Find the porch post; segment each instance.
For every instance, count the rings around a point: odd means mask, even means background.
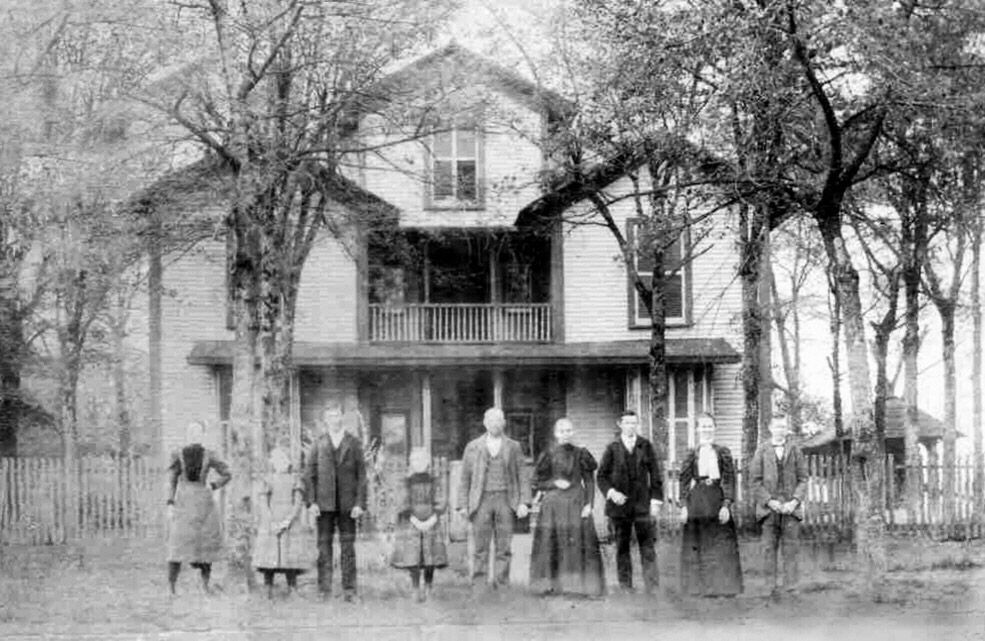
[[[504,374],[501,368],[497,368],[493,370],[493,406],[503,409]]]
[[[422,411],[421,415],[422,425],[422,445],[430,457],[432,453],[432,414],[431,391],[431,380],[429,371],[421,374],[421,397]]]

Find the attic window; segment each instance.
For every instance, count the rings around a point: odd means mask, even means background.
[[[473,127],[457,127],[433,134],[431,138],[430,183],[430,204],[434,207],[442,207],[479,206],[481,190],[480,180],[483,173],[481,163],[481,137],[477,129]]]

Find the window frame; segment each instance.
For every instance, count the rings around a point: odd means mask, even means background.
[[[666,271],[665,276],[679,275],[681,280],[681,316],[667,316],[664,321],[668,327],[676,327],[687,326],[691,324],[691,262],[685,259],[690,249],[690,236],[687,230],[683,230],[680,239],[682,265],[675,271]],[[628,306],[628,329],[648,329],[652,327],[652,319],[646,316],[639,316],[639,310],[641,302],[631,273],[627,266],[626,271]],[[633,263],[634,269],[638,267],[639,256],[636,250],[637,230],[640,222],[640,218],[628,218],[626,224],[626,236],[627,244],[633,248]],[[637,270],[637,274],[652,276],[652,272],[641,272]]]
[[[426,184],[424,208],[431,210],[480,210],[485,208],[485,153],[484,132],[477,121],[450,123],[448,128],[433,132],[427,138],[425,149]],[[451,161],[452,169],[451,180],[454,192],[458,191],[458,162],[467,158],[458,159],[458,131],[470,130],[475,136],[474,160],[475,164],[475,200],[461,199],[456,192],[451,197],[436,197],[434,192],[436,183],[435,163],[439,160]],[[451,133],[451,156],[439,156],[435,153],[437,136],[446,133]]]

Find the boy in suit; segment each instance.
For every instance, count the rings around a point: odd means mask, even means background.
[[[354,601],[356,593],[356,565],[355,550],[356,522],[366,510],[367,490],[365,463],[361,444],[358,439],[345,431],[341,406],[331,402],[322,412],[320,424],[321,433],[313,445],[305,467],[306,501],[313,516],[317,518],[318,548],[317,574],[319,592],[324,596],[331,595],[334,532],[338,530],[341,548],[340,561],[344,599]]]
[[[613,524],[617,545],[617,573],[620,586],[626,592],[632,592],[632,565],[630,555],[631,536],[635,533],[640,551],[645,588],[648,594],[654,593],[658,584],[655,546],[655,519],[663,499],[663,478],[654,448],[648,440],[637,434],[639,420],[635,412],[628,410],[622,413],[618,422],[620,436],[606,447],[597,472],[597,485],[606,499],[605,512]]]
[[[778,590],[777,557],[781,545],[783,550],[784,590],[791,591],[795,590],[798,580],[798,555],[800,523],[803,518],[803,501],[806,493],[807,467],[806,459],[797,445],[789,442],[787,422],[785,416],[774,416],[769,426],[771,437],[768,441],[760,444],[751,462],[751,476],[756,516],[762,527],[762,542],[765,559],[764,570],[768,585],[775,596]]]

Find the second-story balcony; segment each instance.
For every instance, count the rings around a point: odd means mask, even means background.
[[[369,246],[366,338],[373,343],[493,344],[502,343],[546,343],[558,340],[559,297],[551,297],[551,287],[557,285],[552,278],[550,239],[543,236],[504,230],[443,229],[435,231],[408,230],[372,239]]]
[[[552,309],[550,303],[419,303],[401,305],[369,304],[369,340],[375,342],[492,343],[508,342],[518,343],[542,343],[552,341]]]

